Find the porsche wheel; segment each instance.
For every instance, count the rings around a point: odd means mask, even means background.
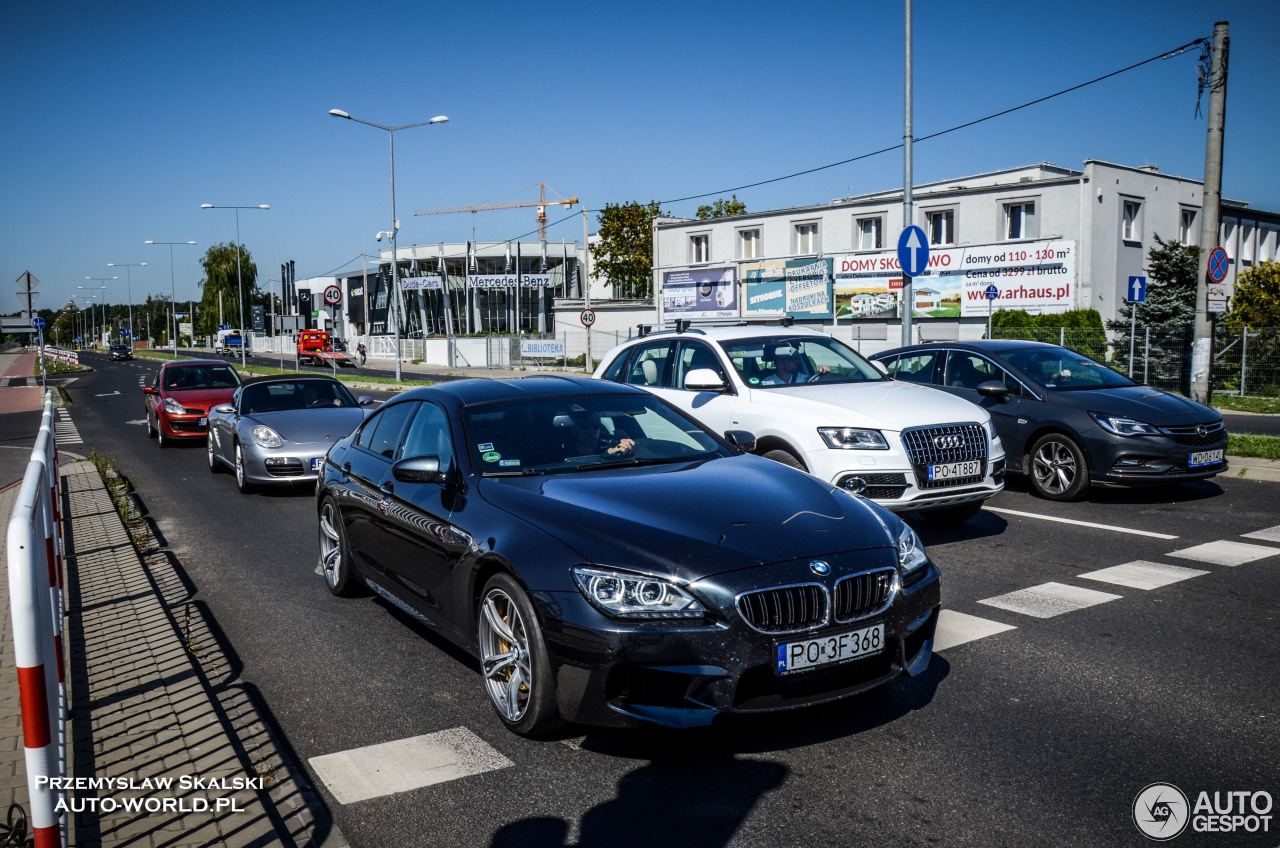
[[[244,459],[242,446],[237,442],[234,447],[235,465],[235,471],[236,479],[239,490],[242,494],[250,494],[255,491],[255,486],[248,480]]]

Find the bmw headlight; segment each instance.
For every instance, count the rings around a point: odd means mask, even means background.
[[[927,564],[928,558],[923,546],[918,537],[906,523],[902,523],[898,536],[897,545],[899,563],[904,576],[913,572]]]
[[[856,450],[888,450],[888,444],[879,430],[833,427],[818,428],[819,433],[829,447],[833,449]]]
[[[612,617],[628,619],[682,619],[701,618],[705,611],[700,603],[677,585],[661,578],[645,575],[639,575],[579,565],[572,570],[579,589],[592,605]]]
[[[186,413],[185,408],[175,399],[171,397],[165,398],[164,407],[168,413],[181,415]]]
[[[1126,417],[1090,412],[1090,415],[1100,427],[1113,434],[1127,437],[1132,436],[1161,435],[1160,431],[1154,426],[1144,422]]]
[[[274,430],[266,426],[259,425],[253,428],[252,433],[252,437],[254,442],[261,447],[266,448],[277,448],[283,446],[283,440]]]

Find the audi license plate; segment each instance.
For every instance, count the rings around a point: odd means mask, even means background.
[[[866,628],[816,639],[779,644],[777,648],[777,673],[784,674],[822,665],[847,661],[879,653],[885,648],[884,625],[880,623]]]
[[[928,469],[928,481],[944,481],[953,479],[981,475],[981,459],[961,462],[930,465]]]
[[[1192,469],[1209,465],[1219,464],[1223,461],[1224,455],[1224,449],[1219,449],[1210,451],[1190,452],[1188,459],[1188,468]]]

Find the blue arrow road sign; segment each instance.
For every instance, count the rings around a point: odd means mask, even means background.
[[[1128,296],[1127,299],[1129,303],[1144,303],[1146,300],[1146,289],[1147,279],[1143,276],[1129,276]]]
[[[43,331],[46,325],[45,320],[41,317],[35,317],[32,322],[32,327],[38,331]]]
[[[993,283],[985,289],[985,297],[989,300],[993,301],[999,297],[999,290]]]
[[[929,248],[927,239],[923,230],[915,225],[904,228],[898,241],[897,253],[900,265],[904,274],[911,277],[919,276],[927,268],[929,256]]]

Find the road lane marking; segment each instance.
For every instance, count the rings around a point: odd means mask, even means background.
[[[1080,578],[1109,583],[1142,590],[1150,590],[1209,573],[1208,571],[1146,561],[1136,561],[1079,575]]]
[[[1249,538],[1272,542],[1280,543],[1280,525],[1250,533],[1242,534],[1243,538]]]
[[[54,423],[54,434],[58,445],[83,444],[83,440],[66,409],[60,406],[56,411],[57,417]]]
[[[1227,566],[1233,567],[1280,553],[1276,548],[1224,540],[1220,540],[1173,552],[1169,556]]]
[[[1163,539],[1175,539],[1179,536],[1129,528],[1045,515],[989,506],[984,506],[985,510],[1024,517],[1093,528]]]
[[[1013,626],[954,611],[949,609],[943,609],[940,614],[935,635],[934,648],[935,652],[942,651],[963,644],[1017,628]]]
[[[1118,599],[1123,596],[1052,582],[978,601],[978,603],[1038,618],[1049,618]]]
[[[498,769],[512,767],[514,763],[496,751],[467,728],[460,727],[434,733],[311,758],[310,764],[341,805],[408,791]]]

